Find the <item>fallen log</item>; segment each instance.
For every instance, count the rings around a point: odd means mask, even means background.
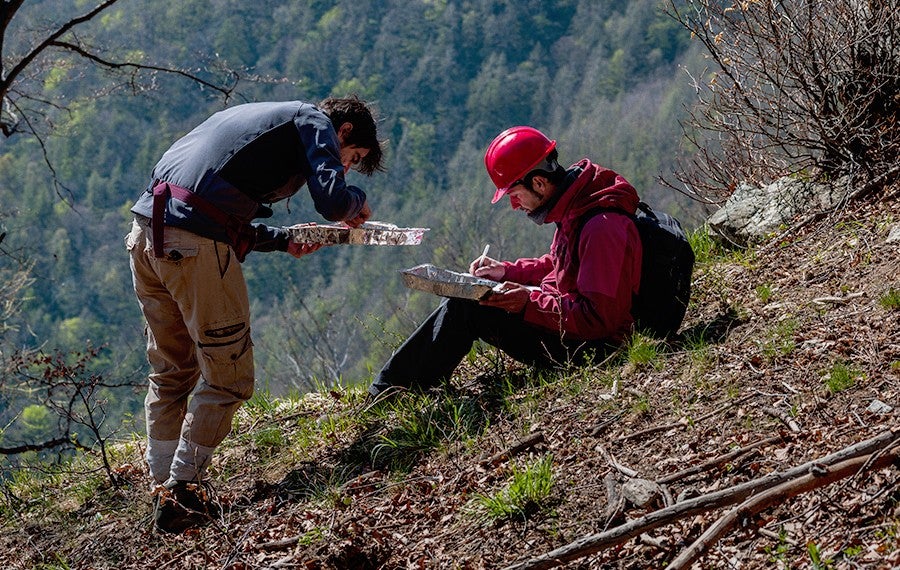
[[[724,536],[739,522],[755,515],[770,507],[797,495],[821,487],[829,485],[837,481],[853,475],[863,468],[878,469],[888,466],[900,457],[900,447],[896,447],[873,459],[873,455],[869,455],[847,460],[825,469],[825,473],[810,473],[767,490],[751,497],[721,517],[702,534],[698,539],[682,552],[666,566],[667,570],[682,570],[687,568],[710,548],[716,542]]]
[[[900,428],[895,428],[819,459],[808,462],[784,472],[775,472],[760,478],[726,489],[700,496],[653,512],[607,531],[587,536],[545,554],[507,566],[504,570],[539,570],[556,567],[562,564],[597,552],[609,546],[622,543],[641,534],[681,519],[741,502],[754,495],[823,468],[836,465],[847,460],[869,455],[891,447],[900,436]]]

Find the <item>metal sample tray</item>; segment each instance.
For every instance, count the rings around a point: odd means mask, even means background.
[[[445,297],[451,297],[478,300],[485,298],[499,283],[495,281],[474,276],[464,273],[459,273],[436,267],[431,264],[423,264],[402,271],[404,282],[408,288],[424,291]]]
[[[428,228],[400,228],[392,224],[380,222],[366,222],[356,228],[352,228],[343,224],[319,224],[310,222],[287,227],[291,238],[293,242],[329,245],[347,244],[354,245],[416,245],[420,244]]]

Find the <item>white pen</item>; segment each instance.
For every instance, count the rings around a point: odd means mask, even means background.
[[[478,267],[482,266],[488,254],[490,246],[489,244],[486,244],[484,248],[483,252],[479,258]]]

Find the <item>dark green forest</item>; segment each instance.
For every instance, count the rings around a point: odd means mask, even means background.
[[[391,248],[336,246],[297,260],[281,253],[253,253],[243,265],[252,300],[258,389],[279,393],[338,382],[363,383],[439,299],[405,289],[397,270],[427,262],[462,270],[489,242],[492,254],[506,259],[539,254],[548,246],[552,228],[536,226],[502,202],[491,207],[492,188],[482,163],[483,151],[495,134],[518,123],[536,126],[558,140],[562,163],[570,164],[585,156],[626,176],[650,204],[677,215],[691,227],[704,213],[658,180],[669,174],[683,138],[679,120],[694,97],[688,72],[702,73],[703,62],[687,31],[661,11],[658,0],[387,0],[290,1],[188,0],[173,2],[122,0],[83,29],[110,56],[177,65],[217,82],[236,84],[230,98],[178,76],[161,74],[138,88],[80,60],[49,60],[25,81],[45,99],[43,137],[16,135],[0,139],[0,265],[5,280],[26,274],[30,281],[0,315],[0,356],[7,360],[23,349],[65,353],[99,349],[87,368],[117,382],[134,382],[134,389],[107,390],[106,408],[117,420],[137,416],[123,431],[139,430],[145,370],[143,323],[133,293],[123,240],[130,224],[129,206],[146,184],[155,161],[174,140],[223,106],[249,101],[299,99],[313,101],[355,93],[376,104],[387,145],[387,171],[366,179],[351,172],[351,181],[366,189],[375,220],[430,229],[421,246]],[[21,379],[7,366],[0,401],[0,443],[13,445],[55,425],[51,415],[35,405],[35,394],[15,389]],[[27,1],[6,33],[5,51],[23,50],[34,31],[92,6],[95,2]],[[321,220],[303,189],[286,204],[277,204],[273,225]]]

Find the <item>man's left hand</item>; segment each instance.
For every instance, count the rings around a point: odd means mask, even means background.
[[[346,220],[343,222],[352,228],[356,228],[365,222],[370,218],[372,213],[367,201],[363,205],[363,206],[358,215],[354,219]]]
[[[315,243],[300,243],[292,241],[289,242],[287,252],[296,258],[299,258],[311,253],[323,247],[323,244]]]
[[[511,313],[519,313],[524,311],[525,306],[530,298],[530,289],[521,284],[510,282],[504,282],[498,287],[486,298],[480,301],[481,305],[497,307]]]

